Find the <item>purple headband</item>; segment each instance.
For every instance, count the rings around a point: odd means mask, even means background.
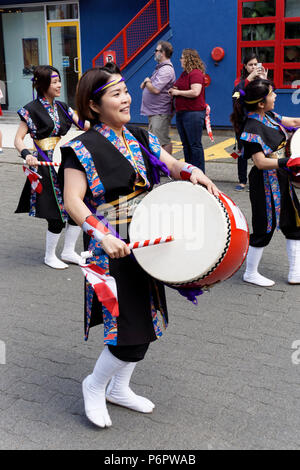
[[[53,74],[52,73],[51,78],[55,78],[60,76],[57,74]],[[32,77],[31,80],[33,82],[34,82],[38,79],[36,77]],[[33,96],[33,101],[35,98],[34,91],[34,87],[32,92]]]
[[[98,93],[100,91],[104,89],[117,84],[123,81],[125,81],[126,80],[122,77],[121,79],[116,79],[111,81],[100,87],[94,91],[93,92],[94,95]]]
[[[52,73],[51,78],[55,78],[60,76],[57,74],[53,74]],[[36,79],[36,77],[32,77],[31,80],[33,83]]]

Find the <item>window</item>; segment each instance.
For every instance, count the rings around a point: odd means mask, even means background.
[[[47,6],[47,20],[56,21],[54,20],[76,19],[78,18],[78,4],[65,4],[63,5]]]
[[[277,88],[292,88],[295,81],[300,79],[300,0],[257,0],[253,1],[243,0],[238,0],[238,40],[237,63],[237,75],[239,78],[241,71],[243,58],[247,52],[252,51],[256,53],[258,57],[258,61],[262,63],[269,72],[268,77],[274,81]]]
[[[244,1],[242,7],[242,14],[243,18],[250,18],[275,16],[276,4],[276,0],[270,0],[268,1]]]

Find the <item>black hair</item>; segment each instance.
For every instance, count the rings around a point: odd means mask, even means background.
[[[78,115],[81,121],[89,120],[93,126],[98,120],[98,115],[90,107],[90,100],[94,101],[97,105],[101,105],[101,99],[107,90],[101,90],[95,94],[95,91],[103,86],[110,81],[111,75],[116,74],[122,75],[119,68],[114,62],[108,62],[105,66],[92,68],[86,71],[82,76],[77,86],[76,99],[76,103]]]
[[[51,77],[54,71],[57,75],[58,74],[60,80],[60,74],[58,70],[54,67],[49,65],[40,65],[35,68],[32,80],[33,82],[32,87],[37,91],[37,95],[41,97],[45,96],[46,93],[50,86],[51,82]]]
[[[243,61],[243,67],[241,73],[241,79],[246,79],[249,74],[249,73],[246,69],[246,64],[247,66],[248,62],[254,59],[257,59],[258,61],[258,57],[257,54],[252,51],[245,53],[245,55]]]
[[[258,107],[258,102],[264,102],[270,90],[270,85],[274,90],[274,85],[271,81],[261,78],[257,78],[249,83],[246,87],[243,94],[243,90],[240,90],[240,98],[237,99],[234,104],[234,108],[233,112],[230,117],[232,123],[236,134],[240,134],[243,127],[247,118],[247,112],[256,111]],[[254,101],[256,103],[248,103]]]

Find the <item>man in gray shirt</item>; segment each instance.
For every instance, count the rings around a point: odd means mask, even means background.
[[[172,115],[172,97],[168,94],[168,90],[172,87],[175,81],[175,71],[170,59],[173,52],[173,47],[169,42],[163,41],[159,41],[155,50],[155,59],[158,63],[151,77],[146,77],[140,86],[143,91],[142,97],[141,114],[147,116],[149,124],[148,131],[157,136],[161,145],[168,153],[172,154],[172,146],[169,132]]]

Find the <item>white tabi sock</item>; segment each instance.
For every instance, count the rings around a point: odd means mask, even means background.
[[[262,256],[264,247],[257,247],[249,246],[249,248],[246,260],[246,270],[243,276],[243,281],[264,287],[269,287],[275,285],[274,281],[271,280],[263,276],[258,273],[258,266]]]
[[[82,383],[82,387],[84,400],[85,412],[88,419],[96,425],[102,428],[111,426],[112,424],[106,405],[105,392],[106,387],[111,377],[127,364],[126,362],[120,360],[111,354],[107,346],[106,346],[99,357],[94,368],[93,373],[85,378]]]
[[[61,258],[65,261],[70,262],[68,263],[78,264],[81,262],[81,258],[75,251],[75,246],[78,238],[81,231],[81,227],[77,226],[71,225],[67,223],[65,233],[65,240],[63,250],[61,254]]]
[[[291,284],[300,284],[300,240],[296,240],[288,239],[286,241],[287,252],[289,261],[289,267],[288,282]]]
[[[113,376],[107,388],[106,397],[107,401],[120,406],[126,407],[139,412],[146,413],[151,413],[155,406],[150,400],[141,396],[137,395],[130,389],[129,384],[132,374],[137,363],[135,362],[129,362]]]
[[[55,269],[64,269],[68,268],[68,265],[64,263],[60,260],[57,257],[55,251],[61,234],[60,233],[58,234],[51,232],[48,229],[46,236],[46,246],[44,262],[47,265]]]

